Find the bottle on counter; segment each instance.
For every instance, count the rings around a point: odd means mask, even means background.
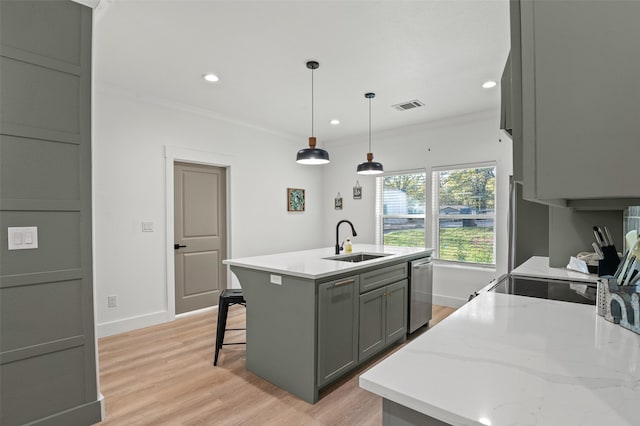
[[[352,244],[350,240],[351,239],[347,239],[344,245],[345,249],[345,253],[352,253]]]

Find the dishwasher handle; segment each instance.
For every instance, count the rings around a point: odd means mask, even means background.
[[[426,268],[431,267],[433,263],[431,257],[427,257],[429,258],[415,260],[410,262],[410,265],[412,269],[422,268]]]

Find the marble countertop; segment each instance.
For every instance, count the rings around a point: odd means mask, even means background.
[[[360,376],[360,387],[404,406],[453,425],[604,425],[611,426],[640,424],[640,336],[597,316],[593,306],[488,292],[478,296],[441,322]]]
[[[305,278],[317,279],[341,273],[349,272],[373,266],[379,266],[423,254],[428,257],[434,250],[429,248],[388,246],[365,244],[353,244],[352,254],[362,253],[379,254],[383,253],[389,255],[380,258],[354,263],[333,260],[325,258],[335,256],[335,247],[299,251],[251,257],[223,260],[224,264]],[[340,256],[348,256],[346,253]]]
[[[579,282],[596,283],[599,277],[595,274],[589,274],[568,270],[565,268],[557,268],[549,267],[549,257],[533,256],[511,272],[511,276],[546,278]]]

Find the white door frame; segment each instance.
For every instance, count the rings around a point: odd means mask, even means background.
[[[196,164],[207,165],[226,168],[227,174],[226,196],[227,200],[227,222],[226,226],[227,238],[227,256],[231,255],[231,237],[230,233],[231,225],[231,186],[233,171],[233,158],[228,156],[212,152],[169,146],[165,146],[165,178],[166,188],[165,192],[166,200],[166,233],[165,237],[166,255],[166,293],[167,321],[175,320],[175,270],[173,242],[174,238],[174,162],[178,161]],[[227,268],[227,285],[231,287],[231,273]]]

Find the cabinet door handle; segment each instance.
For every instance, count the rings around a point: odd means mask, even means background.
[[[335,283],[334,286],[339,286],[354,283],[355,280],[353,279],[345,279],[347,280],[340,281]]]

